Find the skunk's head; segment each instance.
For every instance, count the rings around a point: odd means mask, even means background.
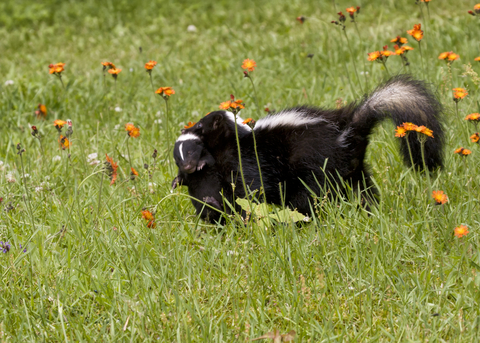
[[[190,133],[195,135],[203,141],[207,147],[212,148],[222,144],[230,137],[235,137],[235,116],[233,113],[225,111],[213,111],[201,119],[192,127],[184,131],[184,133]],[[243,120],[237,114],[236,118],[238,131],[240,137],[252,131],[248,125],[243,124]]]
[[[190,174],[198,170],[202,170],[206,165],[210,166],[215,163],[214,159],[205,147],[201,139],[197,136],[191,133],[183,133],[177,140],[174,147],[174,159],[181,173],[185,173]]]

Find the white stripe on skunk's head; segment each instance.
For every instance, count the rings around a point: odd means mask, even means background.
[[[243,124],[244,119],[242,119],[237,113],[236,118],[236,122],[238,127],[242,127],[249,131],[253,130],[247,124]],[[226,111],[225,112],[225,117],[233,123],[235,123],[235,116],[232,112]]]
[[[199,139],[201,138],[196,135],[191,133],[188,133],[180,135],[176,141],[176,142],[180,142],[188,140],[201,140]]]
[[[323,122],[329,122],[322,117],[309,115],[309,113],[304,109],[291,109],[289,110],[285,110],[258,120],[256,124],[254,129],[255,131],[263,129],[272,129],[276,127],[295,127],[309,125],[314,125]]]

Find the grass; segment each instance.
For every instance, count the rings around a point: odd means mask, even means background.
[[[480,328],[479,177],[480,146],[469,142],[475,126],[462,120],[466,114],[479,111],[478,80],[479,65],[472,60],[480,54],[478,43],[478,18],[466,14],[474,6],[469,0],[452,3],[432,1],[423,21],[418,5],[406,0],[374,2],[225,1],[116,1],[112,2],[8,1],[0,3],[0,119],[0,198],[0,241],[11,243],[11,251],[0,255],[0,341],[91,341],[242,342],[278,328],[283,333],[295,329],[298,342],[375,341],[424,341],[477,342]],[[233,94],[247,103],[242,117],[262,118],[264,105],[276,110],[299,104],[333,107],[339,102],[359,100],[362,86],[371,89],[387,76],[380,63],[363,63],[367,52],[375,51],[420,21],[426,33],[422,46],[424,69],[417,44],[409,36],[411,71],[415,77],[429,80],[445,106],[446,149],[445,168],[431,175],[431,189],[445,191],[450,201],[441,207],[433,204],[426,178],[407,169],[401,161],[392,124],[384,123],[373,134],[368,157],[382,201],[367,214],[356,201],[316,199],[316,214],[311,223],[282,225],[264,231],[255,222],[217,227],[196,219],[186,189],[169,191],[176,169],[169,149],[187,121],[195,121]],[[357,24],[361,39],[347,18],[348,47],[340,28],[330,24],[337,12],[353,5],[363,6]],[[166,133],[164,100],[154,93],[143,64],[151,59],[159,62],[151,74],[155,88],[170,86],[177,92],[169,99],[170,131]],[[53,119],[72,119],[71,150],[59,150]],[[102,171],[106,153],[119,163],[119,178],[114,186]],[[244,78],[240,65],[245,58],[255,59],[258,68],[252,73],[257,93],[253,94],[251,82]],[[48,74],[48,64],[65,61],[64,88],[57,78]],[[103,78],[101,62],[110,61],[122,69],[116,84],[110,74]],[[462,57],[449,68],[436,58],[441,52],[453,50]],[[452,87],[466,87],[470,95],[459,103],[457,115],[451,92]],[[156,228],[148,228],[140,213],[144,207],[155,213]],[[403,72],[401,59],[394,55],[387,62],[391,75]],[[130,121],[141,128],[139,139],[128,138],[123,127]],[[47,120],[37,120],[33,113],[40,102],[48,107]],[[453,236],[454,227],[465,224],[471,233],[460,239]],[[461,145],[474,151],[466,159],[452,153]],[[31,136],[29,124],[38,126],[42,144]],[[90,166],[86,156],[95,152],[102,163]],[[130,163],[141,174],[134,182],[130,180]],[[473,72],[462,77],[467,63],[472,63]],[[294,19],[302,14],[308,18],[303,25]],[[198,32],[187,32],[188,25],[195,25]],[[17,142],[26,150],[18,156]],[[150,157],[157,148],[158,158]]]

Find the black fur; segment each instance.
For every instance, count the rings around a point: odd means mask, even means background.
[[[370,95],[358,103],[352,103],[340,109],[325,109],[309,107],[298,107],[269,116],[258,121],[254,131],[264,184],[267,202],[281,204],[283,195],[286,204],[304,213],[310,213],[310,192],[306,189],[305,184],[317,195],[322,194],[326,187],[336,194],[337,188],[341,192],[347,192],[343,184],[348,183],[352,188],[361,192],[369,199],[375,194],[364,160],[370,134],[377,123],[387,118],[391,118],[397,126],[405,122],[423,125],[433,130],[435,138],[428,138],[425,144],[426,165],[430,170],[442,165],[443,149],[443,131],[439,120],[443,108],[424,82],[415,80],[408,76],[402,75],[394,77],[380,86]],[[234,123],[225,111],[215,111],[203,118],[193,127],[184,131],[200,137],[206,148],[216,161],[215,169],[224,185],[234,183],[236,197],[246,197],[241,182]],[[243,170],[248,187],[253,190],[260,188],[260,179],[254,149],[253,133],[242,128],[239,133]],[[416,166],[422,166],[421,147],[415,133],[408,135],[413,161]],[[289,111],[299,113],[298,118],[284,125],[279,125],[282,121],[282,114]],[[409,164],[410,158],[405,139],[401,138],[401,149],[405,162]],[[268,126],[268,121],[274,125]],[[183,163],[179,163],[180,170]]]

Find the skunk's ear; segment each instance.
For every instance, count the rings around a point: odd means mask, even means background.
[[[217,113],[214,118],[213,125],[212,125],[214,130],[216,130],[222,127],[223,126],[224,118],[223,114],[219,113]]]

